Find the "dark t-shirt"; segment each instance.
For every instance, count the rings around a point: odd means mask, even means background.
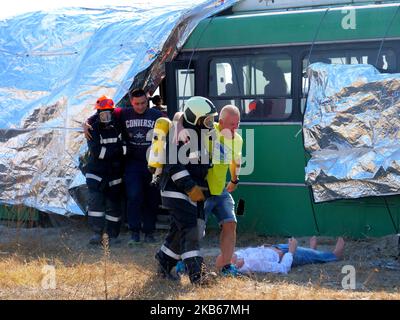
[[[151,143],[152,136],[147,134],[154,128],[156,120],[162,116],[161,112],[157,110],[148,108],[143,114],[136,113],[132,107],[128,108],[116,108],[114,112],[121,126],[124,136],[124,140],[126,141],[128,150],[128,158],[140,162],[147,162],[146,157],[146,152]]]
[[[156,106],[158,105],[152,107],[152,108],[157,110],[161,112],[163,116],[164,117],[168,117],[167,110],[166,106]]]

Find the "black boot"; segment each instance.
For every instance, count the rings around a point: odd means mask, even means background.
[[[179,277],[172,274],[171,275],[171,270],[175,267],[178,261],[178,260],[175,259],[167,255],[163,252],[161,250],[156,253],[155,257],[158,262],[158,269],[157,274],[164,278],[175,281],[180,279],[179,278]]]
[[[102,242],[102,234],[99,232],[95,232],[91,238],[90,237],[89,244],[92,245],[100,245]]]
[[[203,258],[199,256],[195,257],[193,257],[185,259],[184,262],[188,271],[189,277],[192,284],[205,286],[210,285],[215,281],[215,274],[211,273],[206,270],[206,267],[203,261]]]

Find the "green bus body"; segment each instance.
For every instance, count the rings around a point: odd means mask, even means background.
[[[344,57],[348,56],[348,63],[365,63],[364,49],[371,57],[371,52],[377,54],[385,35],[381,52],[386,52],[386,72],[400,72],[400,15],[399,4],[356,6],[352,28],[343,29],[349,7],[285,11],[229,13],[204,20],[197,26],[177,58],[167,66],[166,89],[170,115],[178,109],[183,99],[191,95],[204,95],[217,103],[220,97],[210,91],[212,80],[220,81],[217,70],[214,77],[212,69],[220,61],[240,61],[240,57],[256,60],[258,55],[283,55],[288,57],[290,64],[281,59],[281,66],[290,69],[290,92],[286,98],[291,103],[290,111],[285,119],[247,119],[242,117],[241,130],[254,129],[254,143],[255,157],[253,174],[241,176],[239,187],[234,193],[234,200],[245,199],[245,214],[238,218],[238,231],[268,235],[291,236],[307,236],[317,234],[330,236],[343,235],[357,238],[398,233],[400,217],[400,196],[395,196],[340,200],[323,203],[314,203],[311,190],[305,183],[305,168],[308,157],[304,149],[302,133],[302,106],[305,96],[303,74],[306,60],[310,54],[310,48],[313,43],[310,59],[314,56],[329,56],[334,52],[342,52]],[[181,93],[178,70],[190,69],[184,81],[194,86],[193,92]],[[247,98],[257,98],[260,94],[254,93]],[[237,104],[244,100],[236,95]],[[246,138],[244,134],[244,154],[246,149]],[[260,76],[256,69],[254,79]]]
[[[388,31],[388,25],[396,12],[398,4],[392,4],[387,6],[375,6],[355,7],[356,17],[356,29],[342,29],[342,21],[346,14],[341,11],[347,7],[336,8],[309,10],[299,11],[273,12],[238,14],[210,18],[202,21],[189,38],[184,47],[186,49],[213,49],[237,47],[246,47],[308,43],[312,42],[319,26],[316,42],[356,41],[373,39],[382,40],[385,34],[387,38],[400,38],[400,12],[396,15]]]

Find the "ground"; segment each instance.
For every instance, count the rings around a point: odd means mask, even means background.
[[[218,277],[216,283],[208,287],[193,287],[186,276],[179,282],[160,280],[156,275],[156,267],[154,256],[166,234],[164,230],[157,231],[158,242],[154,244],[142,244],[130,249],[126,244],[129,237],[127,232],[121,233],[122,243],[106,250],[86,245],[90,232],[83,221],[68,219],[55,228],[24,228],[0,225],[0,299],[171,299],[186,299],[190,300],[207,299],[350,299],[400,299],[400,262],[396,258],[398,253],[397,236],[356,240],[346,239],[344,260],[323,265],[309,265],[293,269],[288,275],[264,274],[255,274],[245,278],[226,278]],[[206,236],[203,246],[207,264],[212,271],[215,257],[218,251],[218,234],[211,230]],[[237,247],[253,246],[268,243],[287,242],[282,238],[275,238],[239,233]],[[349,285],[346,277],[349,273],[347,265],[354,266],[356,278],[355,289],[344,289],[342,283]],[[320,239],[320,249],[332,249],[336,239],[324,237]],[[307,246],[308,238],[298,238],[300,245]]]

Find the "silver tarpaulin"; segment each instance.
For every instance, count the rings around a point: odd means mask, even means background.
[[[370,196],[380,196],[400,193],[400,74],[382,74],[371,65],[339,65],[316,63],[309,66],[307,73],[310,79],[310,87],[304,119],[303,129],[305,149],[312,155],[306,167],[306,183],[312,186],[313,194],[316,202],[320,202],[337,199],[356,198]]]
[[[44,211],[62,214],[83,212],[69,194],[68,189],[84,182],[78,168],[78,156],[86,142],[80,128],[83,121],[94,112],[94,104],[98,97],[104,94],[110,96],[117,102],[125,96],[131,86],[144,87],[153,93],[164,75],[164,62],[172,60],[199,21],[230,7],[239,0],[205,0],[138,1],[132,0],[132,7],[112,7],[95,9],[79,8],[62,9],[51,12],[35,12],[0,21],[0,204],[22,204]]]

